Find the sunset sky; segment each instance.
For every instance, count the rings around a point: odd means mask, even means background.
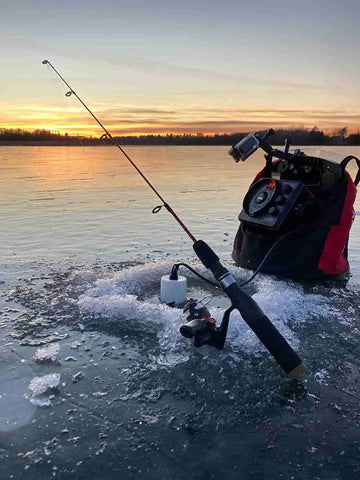
[[[100,135],[99,128],[73,97],[64,97],[66,90],[41,61],[48,58],[113,134],[244,132],[272,127],[315,126],[326,130],[347,126],[350,132],[360,129],[360,0],[258,0],[254,2],[239,0],[102,0],[9,0],[0,4],[0,128],[47,129],[64,133]]]

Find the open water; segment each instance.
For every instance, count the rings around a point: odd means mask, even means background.
[[[207,274],[196,259],[190,241],[165,210],[153,216],[151,209],[160,203],[124,158],[113,147],[17,147],[0,147],[0,200],[1,206],[0,291],[0,479],[8,479],[185,479],[323,479],[332,480],[360,478],[360,338],[359,321],[360,249],[359,198],[355,207],[357,213],[351,234],[349,254],[352,276],[346,285],[304,285],[261,274],[246,288],[307,364],[309,372],[299,383],[288,383],[284,374],[239,316],[232,318],[225,350],[195,349],[177,332],[185,317],[182,311],[158,304],[159,280],[175,262],[186,261]],[[237,279],[245,280],[251,273],[233,266],[230,255],[243,195],[264,161],[260,152],[241,164],[235,164],[227,155],[227,147],[158,147],[127,147],[127,151],[196,236],[208,242]],[[188,277],[189,295],[198,297],[211,293],[214,297],[208,308],[219,321],[229,302],[218,290],[203,283],[187,271],[180,271]],[[360,148],[332,147],[331,156],[359,155]]]

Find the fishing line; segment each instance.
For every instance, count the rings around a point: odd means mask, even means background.
[[[48,65],[70,90],[64,95],[68,96],[74,95],[102,129],[106,135],[121,152],[160,200],[162,204],[153,209],[154,214],[164,206],[179,224],[192,241],[194,251],[205,267],[210,270],[221,287],[231,301],[231,305],[225,312],[221,324],[217,328],[215,320],[211,319],[192,316],[187,323],[180,327],[180,332],[185,338],[192,339],[195,347],[200,347],[207,344],[220,349],[224,348],[231,312],[236,308],[244,320],[291,379],[298,379],[306,370],[306,366],[254,300],[239,286],[234,278],[226,268],[220,263],[220,259],[207,243],[194,237],[177,215],[167,203],[156,189],[105,127],[55,68],[48,60],[43,60],[43,64]],[[257,146],[261,145],[256,138]],[[165,282],[171,280],[165,278]]]
[[[50,67],[51,66],[47,65],[49,74],[52,81],[61,101],[63,109],[66,113],[65,115],[67,123],[70,124],[72,123],[72,116],[75,112],[71,112],[67,102],[63,98],[65,94],[64,88],[63,84],[59,78]],[[85,152],[83,141],[79,135],[75,135],[74,138],[79,141],[80,147],[82,147],[82,151],[86,156],[86,150]],[[73,105],[76,106],[76,110],[78,110],[78,107],[74,100]]]
[[[161,200],[162,204],[156,207],[152,210],[153,214],[159,212],[162,207],[165,207],[168,212],[169,212],[182,228],[187,235],[188,235],[194,244],[197,240],[175,212],[156,189],[130,157],[101,122],[72,88],[69,84],[50,62],[47,60],[43,60],[42,63],[49,66],[69,89],[65,94],[66,98],[74,95],[102,129],[105,133],[107,138],[109,138],[116,147],[118,147],[121,152],[147,184],[159,199]]]
[[[189,236],[193,242],[196,242],[195,238],[155,188],[126,153],[106,128],[84,102],[76,93],[68,83],[48,60],[44,60],[42,63],[47,65],[49,71],[52,79],[57,88],[59,94],[62,96],[60,89],[61,82],[67,86],[70,90],[66,91],[65,96],[70,98],[74,96],[85,108],[105,133],[101,135],[100,139],[104,146],[108,145],[107,140],[110,140],[114,145],[118,147],[123,154],[158,197],[164,204],[157,206],[152,209],[152,213],[158,213],[164,205],[166,208]],[[172,275],[177,275],[177,271],[181,265],[182,266],[188,269],[197,276],[206,282],[217,287],[218,284],[205,277],[188,265],[184,263],[178,263],[173,265]],[[280,237],[269,250],[251,277],[239,285],[244,286],[254,279],[260,271],[261,268],[279,242],[284,237]],[[69,112],[65,101],[65,109],[69,115]],[[82,140],[78,136],[81,146],[83,146]]]

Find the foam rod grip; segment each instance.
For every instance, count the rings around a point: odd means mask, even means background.
[[[212,249],[202,240],[198,240],[193,246],[195,252],[204,265],[211,270],[214,276],[218,281],[229,298],[233,306],[238,309],[242,317],[275,359],[290,379],[294,379],[298,378],[306,371],[306,367],[300,358],[280,333],[266,316],[254,299],[249,296],[236,282],[229,272],[219,261],[218,257]]]
[[[299,378],[306,370],[306,366],[298,355],[292,348],[281,334],[271,322],[266,315],[258,315],[259,311],[263,313],[254,300],[249,296],[234,282],[225,291],[231,300],[233,305],[239,310],[243,318],[267,349],[287,375],[291,379]]]

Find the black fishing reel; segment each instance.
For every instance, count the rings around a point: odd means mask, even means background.
[[[216,320],[212,318],[209,311],[205,305],[212,299],[209,295],[200,300],[190,299],[185,303],[183,310],[184,313],[188,311],[187,323],[180,327],[180,334],[186,338],[191,339],[195,347],[200,347],[207,344],[216,348],[221,349],[224,347],[228,328],[228,324],[232,307],[228,309],[225,313],[220,326],[216,327]]]

